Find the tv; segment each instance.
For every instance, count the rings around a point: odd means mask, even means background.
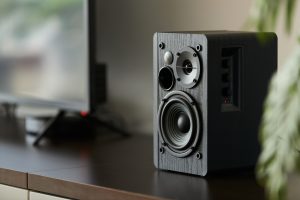
[[[62,110],[89,112],[97,102],[94,88],[97,86],[94,75],[96,70],[95,55],[95,40],[93,26],[94,28],[94,1],[90,0],[0,0],[0,103],[9,103],[47,107],[53,107]]]

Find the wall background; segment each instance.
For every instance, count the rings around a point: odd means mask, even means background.
[[[125,118],[131,131],[135,133],[141,133],[152,134],[152,88],[152,40],[154,32],[163,31],[198,30],[242,30],[250,11],[253,0],[228,0],[224,1],[220,0],[124,0],[97,0],[97,34],[98,38],[97,45],[97,61],[108,63],[108,106],[116,113],[120,114]],[[283,30],[283,23],[281,19],[276,32],[279,40],[279,69],[296,46],[296,34],[287,35]],[[294,33],[298,29],[295,25],[300,23],[300,4],[298,3],[296,11]]]

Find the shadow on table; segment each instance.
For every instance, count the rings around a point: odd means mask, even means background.
[[[262,188],[256,182],[253,167],[244,169],[221,171],[210,174],[206,177],[202,177],[171,172],[165,171],[156,170],[154,177],[154,190],[153,192],[155,195],[173,199],[187,199],[216,200],[220,199],[225,200],[250,200],[257,199],[255,200],[265,199],[264,192]]]

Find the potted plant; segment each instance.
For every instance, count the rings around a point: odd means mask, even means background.
[[[257,166],[256,174],[258,179],[263,185],[270,200],[282,200],[287,198],[287,184],[291,173],[296,172],[300,172],[300,88],[300,45],[283,68],[277,73],[273,77],[270,83],[268,95],[265,102],[263,115],[260,130],[260,139],[262,150]],[[288,34],[291,32],[296,0],[256,0],[253,8],[251,11],[250,23],[259,31],[273,31],[276,26],[279,13],[283,10],[285,11],[285,28]]]

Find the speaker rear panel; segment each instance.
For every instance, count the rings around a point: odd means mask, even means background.
[[[207,95],[207,41],[205,36],[200,34],[164,33],[156,33],[154,37],[154,131],[154,156],[155,164],[158,168],[163,169],[194,174],[201,175],[205,175],[207,171]],[[189,95],[196,105],[200,118],[199,116],[200,129],[196,131],[199,136],[196,142],[193,146],[192,151],[185,155],[175,154],[172,151],[169,147],[165,145],[165,140],[159,130],[159,108],[165,97],[171,93],[177,91],[182,91]],[[164,89],[159,83],[159,73],[164,67],[168,67],[173,70],[174,78],[174,82],[171,89],[170,88]],[[188,67],[191,67],[189,62],[184,59],[186,56],[193,66],[200,65],[200,68],[192,70]],[[182,64],[184,66],[175,66]],[[179,67],[186,67],[184,68],[177,68]],[[198,55],[193,55],[195,53]]]

